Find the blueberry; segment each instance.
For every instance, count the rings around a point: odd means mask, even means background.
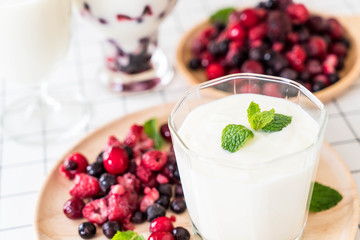
[[[267,9],[273,9],[271,10],[278,8],[279,4],[279,0],[269,0],[265,2],[265,5]]]
[[[160,195],[164,195],[170,197],[172,196],[172,188],[171,184],[161,184],[158,186],[158,190],[160,194]]]
[[[228,52],[229,46],[229,40],[224,40],[220,42],[219,42],[217,47],[218,49],[218,54],[220,55],[224,55]]]
[[[242,52],[239,52],[235,54],[234,55],[231,59],[230,61],[230,65],[234,67],[240,67],[245,60],[246,59],[246,55]]]
[[[115,235],[117,231],[122,231],[122,229],[119,223],[115,221],[107,221],[102,225],[102,229],[105,236],[109,239],[110,239]]]
[[[180,214],[178,213],[183,213],[186,209],[186,204],[183,198],[174,198],[172,202],[171,201],[170,209],[174,212]]]
[[[79,225],[78,231],[81,238],[86,239],[90,239],[94,237],[96,233],[96,228],[94,224],[90,222],[84,222]]]
[[[104,169],[103,163],[97,162],[95,162],[91,164],[86,167],[87,173],[92,176],[98,178],[102,175],[101,174],[105,172],[105,167]]]
[[[158,200],[157,199],[155,203],[157,203],[164,207],[166,209],[168,209],[170,204],[170,198],[168,196],[162,195],[161,195]]]
[[[226,27],[225,23],[219,22],[214,22],[213,24],[218,31],[218,32],[222,32]]]
[[[338,74],[337,73],[333,73],[333,74],[328,75],[328,79],[330,83],[330,84],[334,84],[336,82],[340,79]]]
[[[201,62],[199,58],[192,58],[189,62],[188,64],[189,68],[195,70],[201,67]]]
[[[149,206],[146,210],[147,220],[148,222],[152,222],[155,218],[162,216],[165,216],[166,212],[166,209],[164,207],[157,203],[153,203],[155,204]]]
[[[316,92],[321,90],[326,87],[326,86],[324,82],[317,81],[313,83],[312,88],[312,92]]]
[[[103,155],[104,151],[103,151],[101,152],[100,152],[96,159],[96,162],[103,163]]]
[[[249,51],[249,58],[256,61],[261,61],[263,58],[264,54],[264,50],[260,47],[256,48],[251,48]]]
[[[344,68],[345,62],[344,58],[339,58],[338,61],[338,63],[336,67],[336,70],[342,70]]]
[[[129,146],[124,146],[125,151],[127,152],[128,158],[128,159],[132,159],[133,157],[134,152],[132,148]]]
[[[176,165],[176,168],[173,173],[174,178],[180,181],[180,176],[179,171]]]
[[[104,192],[108,193],[111,187],[111,186],[117,184],[116,177],[113,175],[109,173],[104,173],[100,176],[99,181],[100,189]]]
[[[299,79],[300,80],[304,82],[309,82],[311,78],[311,74],[309,72],[305,71],[304,71],[300,73],[298,77]]]
[[[279,76],[285,78],[292,80],[296,80],[297,78],[297,72],[294,70],[290,68],[286,68],[284,69],[280,72]]]
[[[177,184],[175,187],[174,192],[175,190],[175,197],[183,197],[183,192],[182,185],[181,184]]]
[[[190,235],[189,231],[182,227],[177,227],[172,230],[172,235],[174,236],[175,240],[188,240],[190,239]]]
[[[131,218],[131,222],[138,224],[142,224],[141,223],[145,222],[145,217],[144,213],[139,210],[138,210],[134,212]]]
[[[268,67],[265,71],[265,74],[268,75],[274,75],[275,73],[273,69],[269,68]]]

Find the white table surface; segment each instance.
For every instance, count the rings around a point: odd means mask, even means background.
[[[92,110],[92,117],[85,129],[70,139],[59,143],[47,143],[46,138],[46,129],[38,133],[44,136],[43,144],[33,145],[20,144],[0,132],[0,240],[34,239],[34,212],[39,192],[48,173],[63,154],[78,141],[90,132],[112,120],[141,109],[178,100],[189,86],[182,75],[177,71],[175,78],[164,90],[136,96],[122,97],[109,92],[99,84],[97,74],[102,63],[102,49],[101,38],[95,34],[92,28],[87,25],[75,15],[72,42],[68,55],[51,79],[50,86],[51,91],[75,90],[83,93],[90,103]],[[350,170],[357,185],[358,191],[360,190],[360,77],[346,93],[326,105],[329,115],[329,123],[324,137],[342,157]],[[174,10],[161,26],[160,31],[160,45],[165,51],[171,62],[175,63],[175,50],[182,34],[197,23],[203,20],[216,9],[226,6],[253,6],[255,1],[227,0],[179,0]],[[309,0],[304,2],[312,10],[326,12],[330,14],[360,15],[360,0]],[[29,90],[25,87],[5,80],[0,80],[0,115],[6,107],[24,91]],[[360,240],[359,236],[355,239]]]

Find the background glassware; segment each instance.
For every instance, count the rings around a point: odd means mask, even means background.
[[[101,1],[95,0],[76,0],[76,3],[82,17],[84,18],[101,32],[105,37],[105,71],[101,75],[101,79],[108,85],[111,90],[124,94],[142,92],[161,88],[170,82],[174,76],[174,72],[165,55],[158,46],[158,27],[172,9],[177,0],[135,0],[131,1],[105,0]]]
[[[71,135],[83,127],[89,118],[89,111],[85,102],[80,95],[73,96],[70,91],[66,93],[65,99],[56,99],[48,95],[47,86],[50,75],[60,61],[65,55],[69,46],[71,29],[71,0],[0,0],[0,31],[3,37],[0,38],[0,76],[4,78],[7,83],[17,82],[26,87],[31,87],[26,96],[22,96],[6,108],[3,116],[3,128],[9,135],[19,140],[19,136],[28,134],[29,138],[23,137],[20,141],[36,142],[45,140],[41,138],[36,139],[35,134],[48,129],[55,130],[53,134],[47,136],[46,140],[59,140]]]
[[[307,220],[308,210],[314,180],[327,117],[323,104],[304,87],[290,80],[253,74],[235,74],[205,83],[190,89],[174,108],[168,120],[187,205],[195,233],[207,240],[240,239],[263,240],[291,240],[300,238]],[[195,108],[202,105],[233,94],[242,94],[241,85],[246,84],[260,86],[267,83],[272,83],[281,90],[279,97],[295,103],[305,110],[319,125],[319,131],[316,135],[312,145],[300,151],[269,161],[251,164],[227,164],[223,161],[217,161],[208,156],[204,156],[189,148],[186,141],[179,136],[178,131],[186,118]],[[216,89],[229,89],[227,94]],[[258,181],[255,182],[243,180],[253,178]],[[252,88],[246,88],[247,94]]]

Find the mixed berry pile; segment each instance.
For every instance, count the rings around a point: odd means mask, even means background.
[[[168,208],[175,213],[183,213],[186,209],[176,161],[172,148],[168,151],[162,151],[154,149],[154,140],[146,134],[142,125],[133,125],[122,142],[114,136],[110,136],[103,151],[98,155],[97,160],[90,164],[86,157],[80,153],[74,153],[66,158],[60,167],[60,171],[67,179],[73,179],[73,184],[69,192],[71,198],[64,203],[63,210],[65,215],[71,219],[87,219],[78,228],[79,235],[86,240],[95,236],[97,229],[95,225],[102,226],[103,233],[107,238],[111,239],[117,231],[134,230],[134,224],[139,224],[146,221],[151,222],[150,227],[151,234],[148,240],[190,240],[190,234],[185,228],[179,227],[174,228],[173,222],[177,219],[173,216],[169,218],[165,216]],[[168,126],[164,124],[160,129],[161,137],[171,144],[171,138]]]
[[[187,66],[192,69],[204,69],[208,79],[214,79],[227,74],[238,73],[257,73],[283,77],[297,81],[314,93],[338,81],[339,77],[339,71],[344,68],[344,63],[350,44],[340,23],[335,18],[326,18],[316,15],[310,14],[308,9],[302,4],[295,3],[290,0],[269,0],[260,3],[254,8],[248,8],[240,11],[234,10],[225,16],[225,21],[219,21],[216,14],[224,14],[224,10],[217,12],[211,22],[211,25],[199,33],[192,42],[191,48],[193,55]],[[245,91],[257,93],[262,92],[262,86],[243,86]]]

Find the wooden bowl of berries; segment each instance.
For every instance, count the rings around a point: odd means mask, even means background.
[[[324,103],[343,93],[356,80],[360,72],[360,32],[356,27],[360,21],[360,16],[346,16],[328,17],[323,14],[310,13],[308,9],[302,4],[294,3],[290,1],[276,1],[262,2],[255,7],[238,10],[234,8],[227,8],[219,10],[208,19],[187,32],[181,40],[177,50],[177,66],[191,84],[196,84],[228,74],[244,72],[278,76],[294,80],[301,83],[311,91]],[[255,93],[266,91],[268,96],[277,89],[264,89],[259,85],[249,85],[245,83],[239,86],[241,92],[250,92]]]

